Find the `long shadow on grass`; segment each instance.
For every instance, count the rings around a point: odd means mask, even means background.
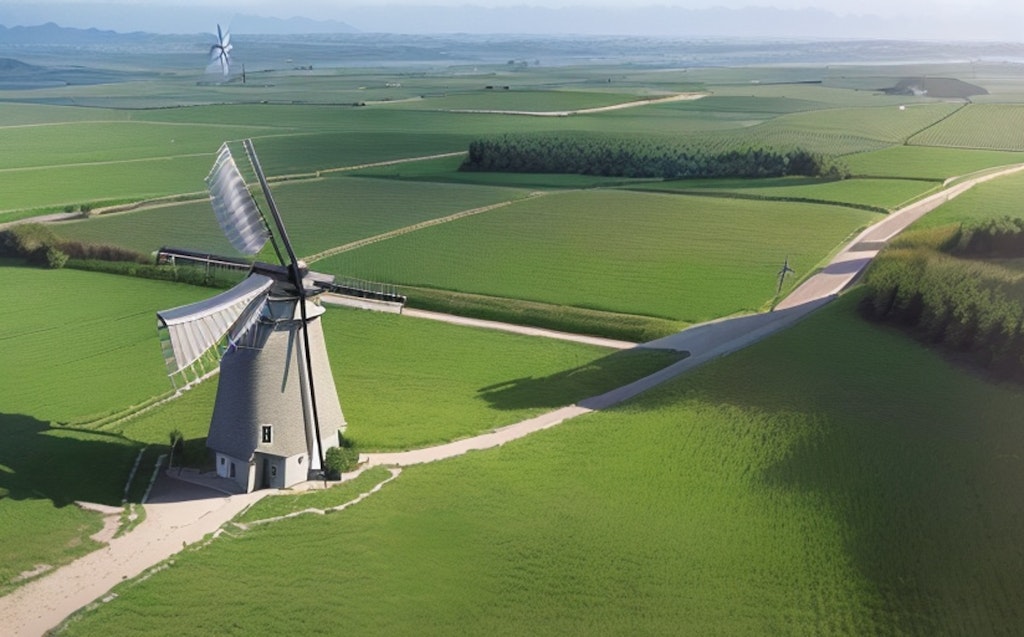
[[[541,378],[528,377],[516,379],[482,388],[478,393],[495,408],[502,410],[515,410],[527,408],[557,408],[576,403],[581,400],[609,391],[655,372],[685,357],[684,353],[668,350],[655,350],[635,348],[616,352],[610,355],[581,366]]]
[[[821,544],[818,534],[838,534],[852,565],[873,585],[875,608],[844,606],[842,600],[819,598],[813,603],[820,612],[853,613],[862,633],[965,634],[1018,634],[1024,624],[1024,560],[1020,539],[1024,531],[1024,500],[1019,493],[1024,481],[1024,427],[1020,427],[1024,391],[994,386],[950,366],[934,354],[892,331],[859,323],[851,303],[840,303],[788,332],[682,380],[693,387],[683,394],[715,409],[730,409],[729,435],[765,453],[751,487],[794,495],[836,521],[836,527],[802,528],[812,546]],[[679,400],[679,395],[663,392],[645,406]],[[808,554],[806,559],[811,569],[823,556]]]
[[[78,500],[117,506],[121,504],[124,484],[140,447],[137,443],[113,435],[58,428],[26,415],[0,414],[0,496],[15,499],[48,499],[59,508]]]

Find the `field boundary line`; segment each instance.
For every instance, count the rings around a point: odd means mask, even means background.
[[[234,526],[242,530],[247,530],[252,526],[267,524],[308,514],[315,515],[324,515],[328,513],[341,511],[362,501],[381,490],[383,486],[396,479],[402,472],[401,467],[389,467],[390,476],[354,498],[339,505],[322,509],[313,507],[277,516],[244,523],[238,522],[231,522]],[[364,466],[357,471],[350,475],[348,479],[354,479],[369,467]],[[297,495],[290,493],[282,493],[278,496]],[[279,497],[272,495],[268,497]],[[243,510],[240,514],[246,512]]]
[[[426,228],[443,224],[505,207],[522,200],[509,200],[476,208],[465,210],[449,215],[421,222],[369,237],[332,248],[307,256],[303,259],[308,265],[329,257]],[[525,199],[540,197],[549,193],[536,191],[529,194]]]
[[[463,114],[481,114],[514,115],[538,117],[567,117],[575,115],[591,114],[663,103],[682,101],[690,101],[704,98],[711,94],[704,92],[699,93],[684,93],[663,97],[642,99],[599,107],[558,111],[530,111],[508,110],[470,109],[449,109],[444,112]]]

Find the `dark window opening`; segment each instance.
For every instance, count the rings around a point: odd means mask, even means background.
[[[261,443],[268,444],[272,442],[272,425],[263,425],[261,433]]]

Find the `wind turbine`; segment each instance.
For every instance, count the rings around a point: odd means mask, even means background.
[[[218,23],[217,28],[218,40],[216,44],[212,45],[210,49],[210,65],[219,64],[222,74],[226,77],[229,75],[231,58],[230,53],[232,49],[230,42],[230,33],[227,31],[222,31],[221,27]]]

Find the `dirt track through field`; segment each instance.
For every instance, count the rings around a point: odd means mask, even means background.
[[[688,357],[645,378],[606,393],[479,436],[425,449],[394,453],[366,454],[360,457],[368,465],[403,466],[451,458],[471,450],[491,448],[597,410],[606,409],[718,357],[734,352],[792,325],[829,302],[856,279],[882,245],[923,214],[981,182],[1024,169],[1024,164],[968,180],[891,214],[858,236],[821,272],[809,278],[771,312],[724,319],[690,327],[677,334],[642,345],[649,348],[667,348],[690,352]],[[183,483],[165,475],[158,482],[152,500],[146,504],[147,519],[128,535],[112,540],[107,546],[36,579],[0,599],[4,635],[11,637],[40,635],[86,604],[99,599],[120,581],[136,576],[218,529],[248,505],[269,493],[265,491],[229,496],[194,485]]]
[[[663,103],[683,101],[690,101],[706,97],[708,93],[684,93],[663,97],[637,100],[599,107],[581,109],[554,111],[493,110],[481,109],[453,109],[446,112],[455,113],[482,114],[513,115],[541,117],[565,117],[577,115],[598,113]]]

